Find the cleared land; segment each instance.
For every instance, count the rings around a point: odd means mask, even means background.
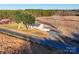
[[[51,41],[52,40],[54,40],[62,42],[62,43],[67,45],[71,45],[78,48],[79,46],[79,16],[52,16],[50,17],[39,17],[37,18],[37,22],[43,23],[49,25],[52,30],[52,32],[56,32],[56,34],[52,34],[54,33],[50,34]],[[74,53],[73,50],[72,53]]]
[[[59,41],[58,42],[62,41],[65,45],[67,42],[67,44],[77,47],[79,47],[79,25],[78,27],[79,23],[79,17],[77,16],[52,16],[50,17],[38,17],[37,20],[39,22],[46,24],[50,26],[53,31],[53,28],[56,32],[57,31],[61,33],[59,35],[58,33],[54,35],[55,34],[50,34],[52,35],[52,39],[55,40],[61,40]],[[1,47],[0,45],[1,49],[0,47],[0,53],[64,53],[62,51],[55,49],[50,49],[46,47],[35,43],[22,40],[14,37],[10,36],[0,33],[0,37]],[[48,36],[47,32],[43,32],[39,30],[35,29],[30,30],[32,29],[28,30],[30,31],[26,30],[26,28],[25,27],[21,27],[21,29],[17,29],[18,25],[15,23],[16,24],[12,23],[14,24],[2,25],[1,28],[3,26],[9,29],[16,29],[17,31],[21,31],[26,33],[30,35],[35,35],[40,37],[44,37]],[[72,35],[74,38],[71,38]]]
[[[37,18],[38,22],[44,23],[45,24],[49,24],[47,25],[52,26],[52,29],[55,27],[57,30],[58,31],[62,33],[64,34],[62,35],[70,36],[68,35],[72,35],[72,33],[79,33],[79,16],[53,16],[49,17],[39,17]]]

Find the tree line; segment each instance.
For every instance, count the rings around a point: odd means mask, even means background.
[[[24,10],[0,10],[0,21],[2,19],[6,19],[6,18],[10,19],[15,22],[19,24],[22,23],[25,25],[26,25],[26,28],[28,24],[31,25],[35,23],[35,17],[29,13],[28,13]]]
[[[49,9],[51,10],[38,9],[26,9],[24,10],[0,10],[0,20],[3,19],[7,18],[11,19],[11,20],[16,22],[17,23],[22,23],[26,25],[26,27],[29,25],[31,25],[35,23],[35,17],[46,16],[60,15],[63,16],[74,15],[76,14],[73,14],[77,12],[78,14],[79,10],[55,10]]]
[[[54,10],[50,9],[47,10],[43,9],[26,9],[25,11],[30,13],[37,17],[44,16],[50,16],[57,15],[64,16],[68,16],[77,15],[75,14],[76,12],[77,11],[79,10],[72,10],[73,9],[67,10],[59,10],[55,9],[57,10],[52,9]]]

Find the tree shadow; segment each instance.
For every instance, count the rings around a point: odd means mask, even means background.
[[[79,34],[76,33],[72,33],[72,37],[70,36],[59,35],[63,41],[64,40],[64,42],[66,42],[68,45],[70,45],[71,47],[68,47],[69,50],[70,50],[69,52],[66,53],[74,53],[75,54],[77,53],[78,54],[79,53]],[[70,51],[71,51],[71,52]]]
[[[75,44],[79,45],[79,34],[75,33],[72,33],[73,38],[72,42],[77,43]]]
[[[61,39],[62,40],[67,44],[61,43],[63,42],[53,40],[49,38],[41,38],[43,39],[37,38],[31,38],[31,39],[30,43],[31,41],[30,48],[31,54],[78,54],[79,52],[79,34],[73,33],[72,34],[73,38],[71,37],[66,36],[62,35],[58,35]]]

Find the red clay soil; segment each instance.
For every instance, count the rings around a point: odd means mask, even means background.
[[[22,40],[23,39],[20,39],[13,37],[0,33],[0,53],[2,54],[6,53],[4,54],[17,54],[15,53],[19,54],[24,53],[24,54],[31,53],[35,53],[39,54],[40,52],[40,54],[45,53],[56,53],[54,48],[53,50],[52,48],[52,50],[43,46],[39,44],[34,43]]]

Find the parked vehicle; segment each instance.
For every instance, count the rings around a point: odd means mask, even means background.
[[[9,19],[1,19],[0,22],[0,24],[7,24],[11,23],[11,20]]]

